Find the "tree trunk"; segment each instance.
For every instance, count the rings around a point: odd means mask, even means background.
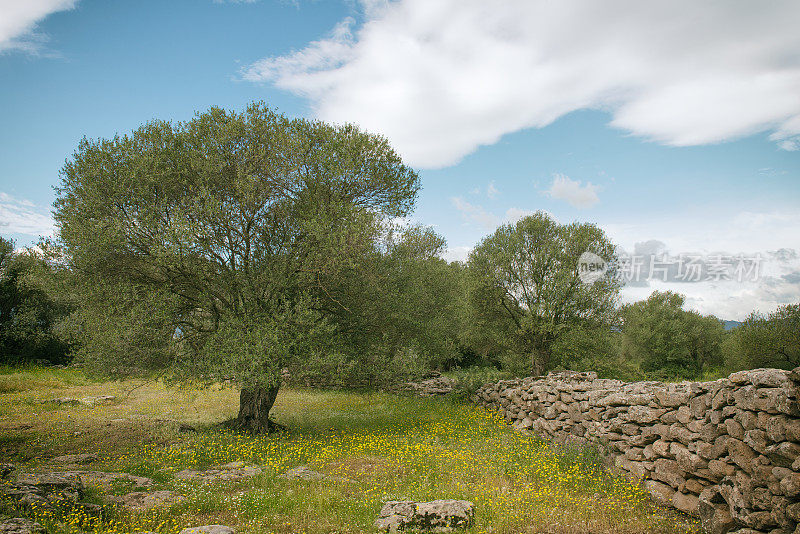
[[[550,364],[551,352],[549,346],[544,346],[544,344],[539,344],[531,353],[531,366],[532,376],[542,376],[550,369]]]
[[[243,388],[240,393],[240,410],[236,421],[239,428],[254,433],[258,433],[269,432],[270,428],[269,413],[275,401],[279,387],[275,386],[270,388],[257,387],[247,388]]]

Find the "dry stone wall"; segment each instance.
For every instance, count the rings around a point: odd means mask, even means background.
[[[496,408],[518,429],[528,429],[546,438],[561,442],[573,441],[600,446],[619,469],[641,481],[657,501],[700,518],[706,531],[715,534],[734,532],[741,534],[800,534],[800,411],[798,407],[800,366],[792,371],[761,369],[739,372],[717,381],[671,383],[649,382],[625,383],[617,380],[597,379],[595,373],[552,373],[546,376],[499,382],[481,387],[473,400],[483,405]]]

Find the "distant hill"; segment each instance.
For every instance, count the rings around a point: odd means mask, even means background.
[[[739,321],[731,320],[723,320],[724,326],[725,331],[731,330],[743,324]]]

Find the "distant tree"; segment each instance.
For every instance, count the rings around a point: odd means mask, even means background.
[[[726,366],[730,371],[763,367],[775,367],[785,369],[791,369],[800,365],[800,303],[780,306],[775,312],[765,315],[754,312],[738,327],[729,332],[724,345],[725,361]]]
[[[583,283],[579,275],[579,259],[584,252],[592,252],[613,266],[615,258],[614,246],[601,229],[589,223],[559,224],[543,212],[537,212],[513,224],[503,225],[478,245],[469,256],[471,316],[470,321],[479,331],[471,338],[484,350],[527,355],[533,374],[541,374],[554,366],[553,345],[570,329],[581,326],[610,324],[614,317],[620,284],[612,267],[593,283]]]
[[[83,141],[63,169],[54,214],[71,268],[83,278],[84,304],[74,318],[75,329],[82,338],[80,357],[93,367],[117,375],[158,371],[175,380],[206,383],[231,378],[241,390],[238,424],[255,432],[269,429],[269,413],[278,391],[282,366],[314,359],[316,353],[335,353],[339,336],[333,319],[346,308],[335,290],[340,279],[374,249],[384,218],[404,216],[412,209],[419,186],[418,176],[400,160],[384,138],[359,131],[355,126],[332,126],[321,122],[287,118],[260,104],[253,104],[242,114],[214,108],[185,123],[152,122],[127,135],[107,140]]]
[[[662,377],[696,377],[702,370],[719,367],[722,362],[721,346],[725,333],[722,321],[712,316],[703,316],[695,312],[682,309],[686,299],[681,295],[670,291],[662,292],[655,291],[646,300],[623,306],[621,312],[623,326],[621,348],[623,357],[629,361],[637,362],[643,371]]]
[[[0,363],[13,364],[43,360],[55,364],[68,362],[69,346],[56,330],[60,322],[69,312],[69,308],[62,300],[54,298],[42,289],[36,280],[54,276],[53,269],[36,250],[32,248],[15,252],[13,241],[0,237]]]

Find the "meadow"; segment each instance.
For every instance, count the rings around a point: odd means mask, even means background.
[[[97,453],[99,460],[84,469],[121,472],[152,478],[156,484],[147,491],[172,490],[186,497],[179,503],[134,512],[109,503],[109,497],[134,489],[123,485],[88,491],[88,500],[104,506],[100,515],[75,507],[54,510],[24,508],[8,499],[0,504],[0,515],[33,517],[52,533],[93,532],[177,532],[188,526],[224,523],[244,533],[338,533],[375,532],[373,524],[384,500],[468,499],[477,505],[472,533],[684,533],[701,531],[692,519],[654,504],[638,485],[608,473],[595,450],[552,446],[529,434],[514,431],[493,412],[443,398],[425,399],[381,393],[282,388],[272,413],[286,431],[258,436],[236,433],[218,424],[236,415],[238,396],[234,388],[172,389],[159,382],[103,382],[91,380],[75,369],[31,368],[0,368],[0,461],[14,463],[19,471],[40,472],[63,469],[52,458],[66,454]],[[205,468],[237,461],[264,469],[253,479],[203,484],[177,479],[174,474],[186,468]],[[93,406],[58,404],[52,398],[114,395],[112,403]],[[326,476],[320,480],[288,480],[278,476],[301,464]]]

